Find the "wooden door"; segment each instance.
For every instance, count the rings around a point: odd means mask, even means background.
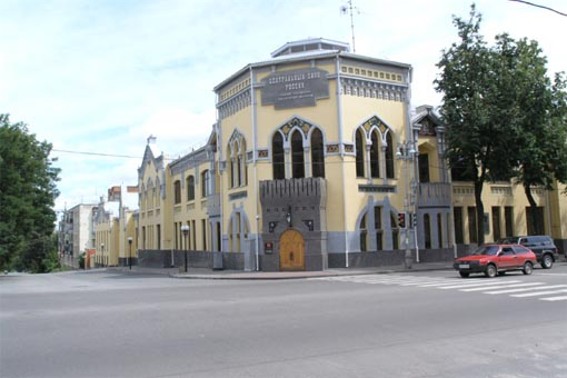
[[[282,234],[280,238],[280,250],[279,254],[280,258],[280,270],[305,270],[305,244],[304,239],[301,233],[295,230],[289,229]]]

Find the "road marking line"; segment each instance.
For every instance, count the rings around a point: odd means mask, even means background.
[[[442,287],[437,287],[440,289],[458,289],[472,287],[482,286],[501,285],[513,283],[518,283],[523,281],[516,280],[512,280],[503,282],[497,283],[490,281],[492,282],[472,282],[464,283],[457,285],[446,286]]]
[[[562,296],[560,297],[555,297],[543,298],[539,298],[539,300],[550,301],[554,301],[567,300],[567,296]]]
[[[534,290],[544,290],[551,289],[564,288],[567,286],[565,285],[555,285],[551,286],[544,286],[532,287],[524,288],[510,289],[491,291],[485,292],[485,294],[502,294],[518,292]]]
[[[567,292],[567,289],[563,289],[559,290],[554,290],[539,292],[526,293],[522,294],[518,294],[510,295],[513,297],[517,297],[519,298],[537,296],[542,295],[546,295],[563,293]]]
[[[494,289],[509,288],[521,287],[534,286],[545,284],[544,282],[535,282],[533,283],[516,284],[506,285],[502,285],[490,287],[478,287],[474,288],[460,289],[460,291],[467,292],[478,291]]]

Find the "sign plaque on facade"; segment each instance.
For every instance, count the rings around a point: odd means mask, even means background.
[[[317,68],[308,68],[289,71],[274,73],[262,80],[264,84],[262,88],[262,106],[273,105],[277,109],[286,109],[300,107],[316,106],[316,100],[329,97],[329,86],[327,78],[328,72]]]

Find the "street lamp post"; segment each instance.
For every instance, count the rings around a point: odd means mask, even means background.
[[[128,261],[129,267],[129,269],[130,271],[132,266],[131,261],[131,257],[132,241],[132,237],[128,237],[129,251]]]
[[[183,233],[185,241],[184,256],[184,271],[187,272],[188,270],[188,258],[187,254],[188,244],[188,235],[190,227],[186,224],[184,224],[181,226],[181,230]]]
[[[404,219],[405,223],[405,265],[407,269],[411,269],[412,265],[412,257],[409,239],[410,229],[414,227],[410,220],[417,215],[414,211],[413,188],[410,188],[411,174],[410,168],[413,169],[414,160],[417,152],[413,141],[406,141],[399,145],[396,155],[398,159],[403,160],[405,163],[406,176],[405,181],[405,187],[404,210],[406,214],[414,214],[407,217],[411,219]]]
[[[104,247],[105,247],[104,243],[101,243],[101,265],[104,266]]]

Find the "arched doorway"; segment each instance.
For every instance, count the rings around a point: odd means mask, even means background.
[[[280,260],[280,270],[284,271],[305,270],[305,244],[303,236],[300,232],[292,229],[288,229],[280,236],[280,250],[279,254]]]

